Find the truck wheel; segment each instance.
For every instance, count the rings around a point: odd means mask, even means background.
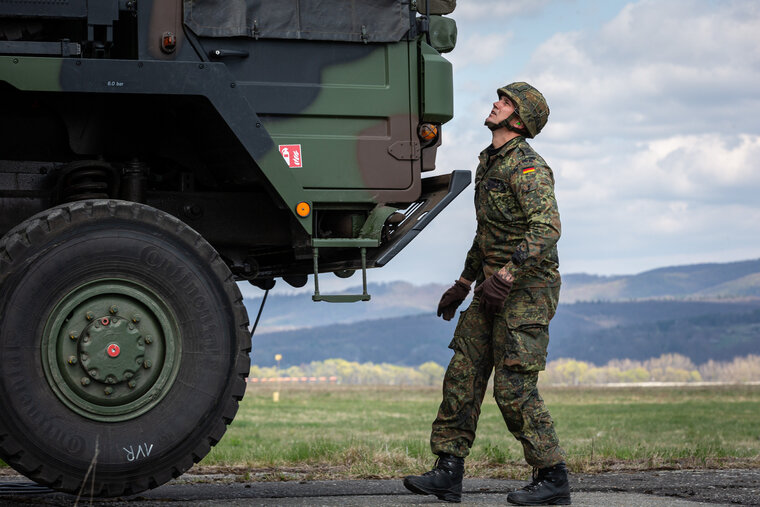
[[[31,479],[63,492],[114,496],[130,494],[158,486],[186,471],[219,441],[234,416],[244,393],[251,345],[246,311],[233,277],[214,249],[196,232],[173,216],[144,205],[117,200],[90,200],[61,205],[30,218],[0,239],[0,443],[0,458]]]

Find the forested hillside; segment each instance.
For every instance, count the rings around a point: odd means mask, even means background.
[[[760,259],[742,262],[661,268],[636,275],[609,277],[580,274],[564,275],[560,305],[551,326],[550,359],[571,358],[601,364],[614,359],[646,359],[666,353],[680,353],[699,364],[711,359],[724,361],[760,351]],[[430,361],[446,365],[452,353],[447,349],[456,321],[446,322],[435,316],[435,308],[445,285],[416,286],[405,282],[370,285],[371,301],[367,303],[343,304],[312,303],[308,293],[271,297],[264,310],[262,322],[254,340],[254,363],[263,366],[272,364],[275,352],[283,354],[283,365],[294,365],[332,358],[341,358],[352,361],[417,365]],[[252,320],[258,310],[259,298],[246,301]]]
[[[736,303],[721,302],[642,301],[636,302],[561,304],[551,324],[549,359],[570,358],[601,364],[613,359],[646,359],[666,353],[680,353],[700,365],[710,359],[727,360],[752,353],[760,355],[760,301]],[[447,346],[454,332],[455,321],[446,322],[431,313],[421,315],[365,321],[257,335],[253,344],[254,363],[264,366],[273,364],[274,353],[283,354],[283,365],[294,365],[339,357],[350,361],[418,365],[430,360],[446,365],[452,355]]]

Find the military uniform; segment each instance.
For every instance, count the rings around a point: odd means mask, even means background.
[[[473,443],[481,405],[491,373],[495,368],[494,395],[510,432],[522,443],[527,463],[538,468],[550,467],[565,461],[565,454],[559,444],[550,415],[536,388],[538,372],[544,369],[549,338],[548,326],[558,303],[560,281],[556,243],[561,233],[552,170],[520,135],[498,149],[488,148],[481,153],[475,179],[476,235],[466,260],[462,277],[480,283],[503,268],[514,276],[513,285],[502,310],[493,316],[480,311],[477,294],[467,310],[462,312],[451,344],[454,354],[444,379],[443,398],[431,435],[431,448],[434,453],[465,457]]]

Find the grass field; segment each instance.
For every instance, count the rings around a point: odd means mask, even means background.
[[[247,469],[251,479],[381,478],[396,477],[428,470],[433,461],[428,442],[430,427],[441,398],[440,388],[417,388],[332,385],[328,386],[281,386],[279,403],[272,402],[273,386],[251,386],[224,438],[200,464]],[[568,452],[568,463],[574,473],[616,469],[760,467],[760,386],[701,387],[543,388],[541,392],[552,413],[562,445]],[[528,468],[523,462],[521,446],[509,434],[492,397],[487,395],[481,415],[477,439],[466,463],[468,476],[516,478],[526,476]]]

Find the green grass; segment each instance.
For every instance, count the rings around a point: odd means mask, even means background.
[[[245,468],[253,479],[364,477],[396,477],[428,469],[433,461],[428,442],[430,427],[441,398],[440,388],[362,387],[356,386],[281,386],[279,404],[272,401],[273,386],[250,386],[236,418],[221,441],[200,465]],[[760,386],[727,386],[719,387],[637,388],[542,388],[542,393],[552,414],[571,469],[577,472],[627,469],[689,467],[760,466]],[[484,402],[476,442],[467,461],[468,476],[524,477],[528,470],[523,461],[521,447],[509,433],[490,394]]]

